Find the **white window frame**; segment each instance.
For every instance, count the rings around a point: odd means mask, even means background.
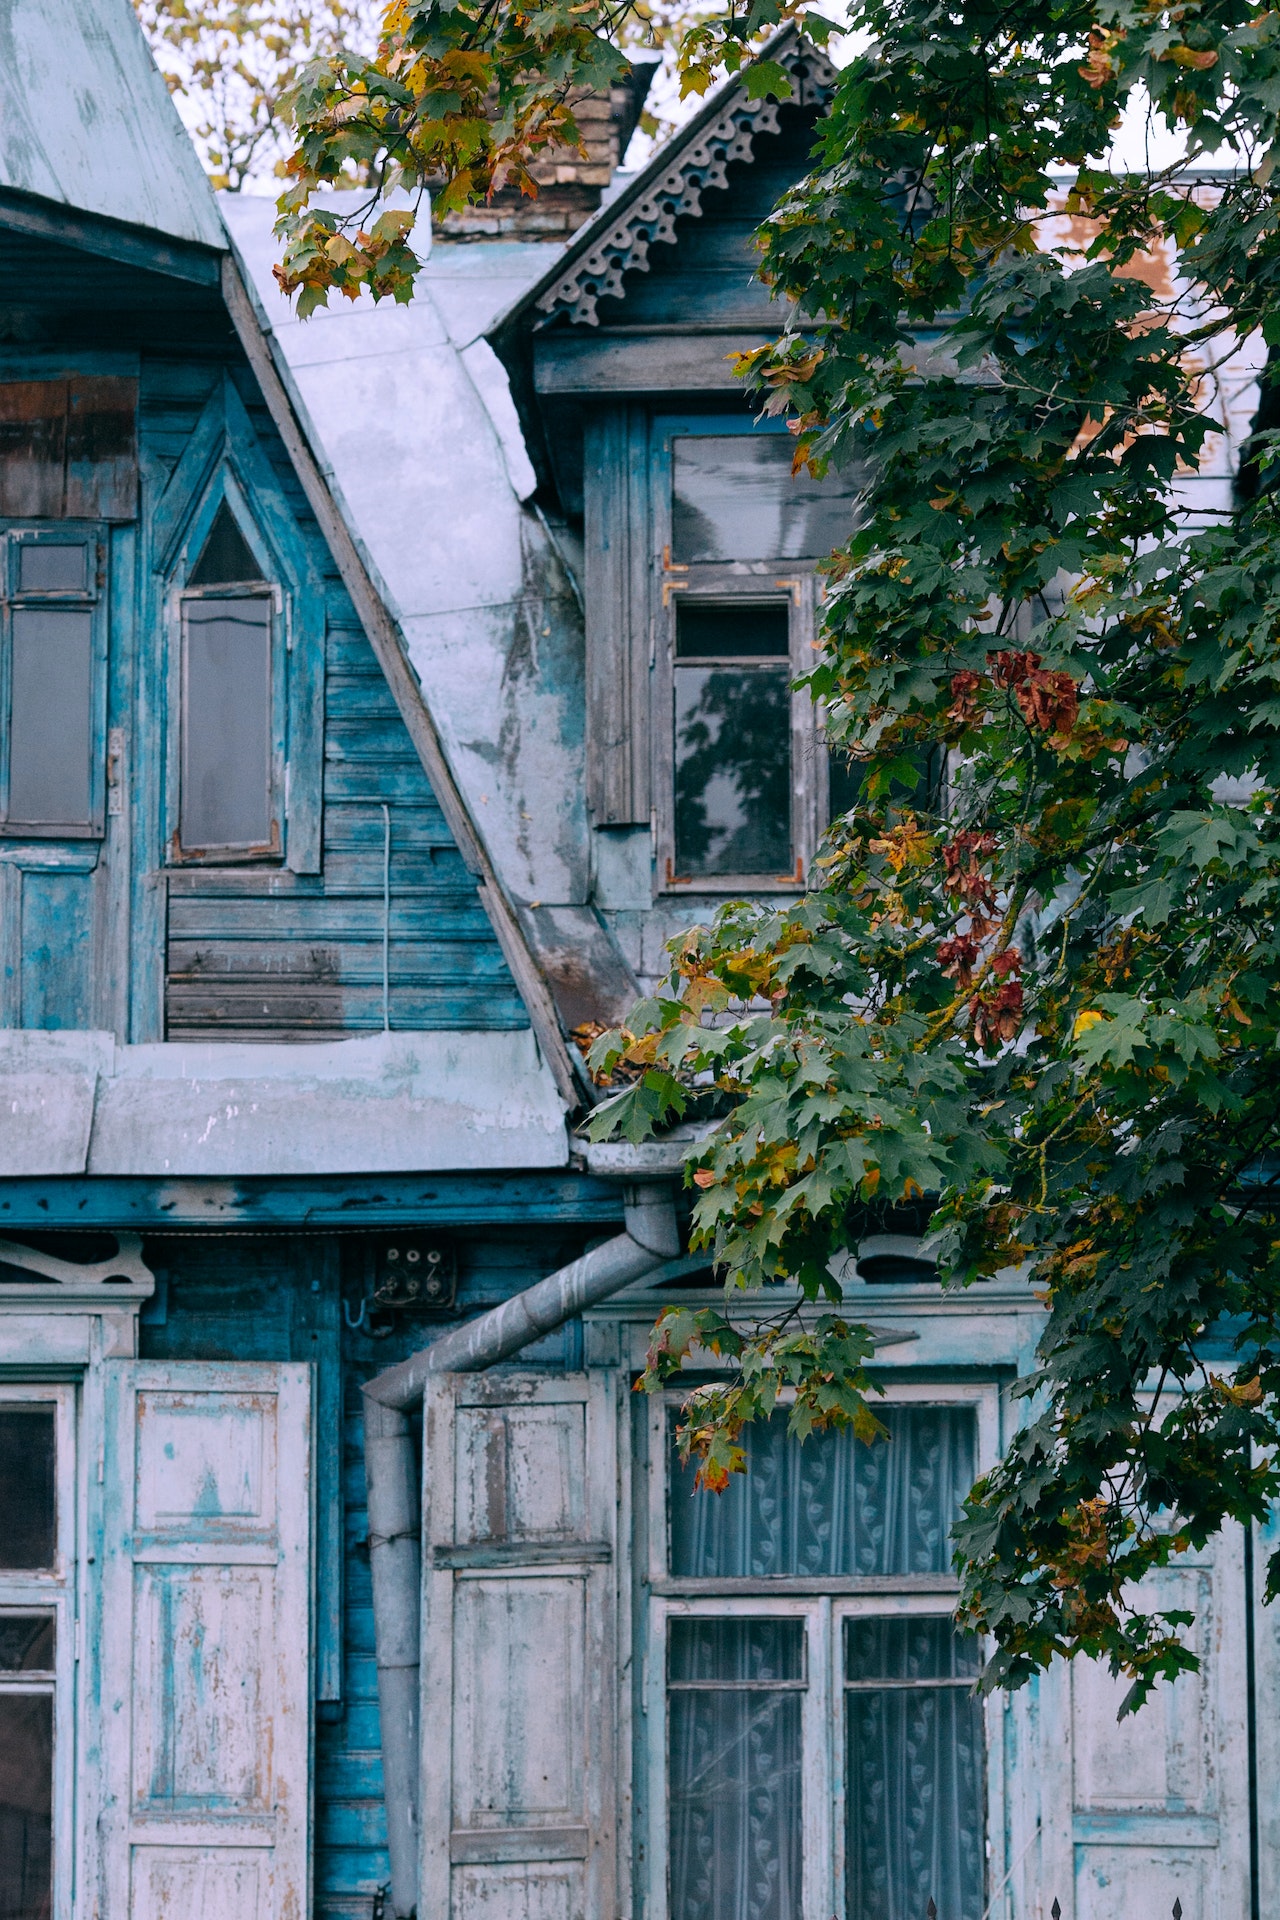
[[[667,1657],[668,1621],[685,1618],[800,1618],[806,1622],[806,1685],[802,1695],[803,1920],[845,1920],[845,1811],[843,1621],[855,1617],[949,1617],[959,1595],[959,1583],[953,1576],[785,1577],[768,1580],[679,1578],[667,1574],[670,1475],[669,1414],[685,1396],[676,1391],[654,1396],[649,1407],[647,1622],[642,1687],[647,1744],[646,1920],[669,1920],[668,1710]],[[884,1406],[972,1407],[976,1414],[976,1470],[985,1473],[999,1457],[1001,1399],[995,1382],[885,1383]],[[986,1846],[988,1899],[999,1893],[1007,1848],[1000,1708],[988,1701],[984,1710],[986,1761]]]
[[[77,1390],[70,1384],[0,1381],[0,1407],[52,1405],[55,1411],[56,1552],[53,1571],[0,1570],[0,1615],[52,1612],[55,1623],[53,1807],[53,1920],[69,1920],[73,1910],[76,1806],[76,1675],[80,1654],[79,1545],[81,1530],[76,1452]],[[17,1675],[0,1678],[0,1693],[47,1693],[50,1685]]]

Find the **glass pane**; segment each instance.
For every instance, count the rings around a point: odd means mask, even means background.
[[[713,669],[678,667],[675,676],[675,862],[680,876],[744,874],[785,875],[791,870],[790,813],[791,764],[789,671],[785,669]]]
[[[0,1406],[0,1568],[29,1570],[52,1569],[55,1558],[55,1416],[53,1407]]]
[[[270,604],[264,597],[187,602],[186,663],[181,810],[181,844],[187,850],[266,846],[271,839],[270,800],[271,706],[270,667]]]
[[[227,505],[224,501],[218,509],[202,552],[187,584],[201,587],[225,584],[236,584],[262,580],[263,575]]]
[[[825,557],[850,538],[855,526],[855,498],[860,482],[857,474],[815,480],[806,473],[791,476],[793,444],[787,435],[679,436],[673,442],[672,558],[678,563]]]
[[[73,826],[90,824],[90,742],[92,674],[92,614],[87,610],[17,607],[12,614],[12,675],[10,723],[9,818],[15,822]]]
[[[718,603],[677,600],[676,658],[718,658],[749,657],[789,659],[789,610],[786,603]]]
[[[672,1691],[669,1696],[670,1920],[797,1920],[801,1910],[801,1693],[763,1692],[744,1687],[733,1690]],[[754,1647],[763,1652],[766,1643],[751,1631],[771,1623],[709,1621],[697,1623],[697,1663],[730,1670]],[[789,1664],[797,1658],[792,1646],[778,1645]],[[803,1632],[802,1623],[772,1623]]]
[[[55,1664],[55,1623],[52,1615],[28,1614],[0,1615],[0,1673],[10,1674],[17,1673],[52,1672]]]
[[[672,1446],[670,1541],[672,1573],[691,1577],[878,1576],[951,1571],[950,1528],[975,1476],[975,1415],[969,1407],[877,1407],[890,1438],[867,1446],[846,1429],[813,1434],[803,1445],[787,1434],[784,1414],[743,1432],[749,1468],[718,1495],[695,1490],[693,1468],[682,1468]]]
[[[878,1681],[916,1681],[942,1679],[976,1680],[982,1665],[976,1636],[958,1633],[950,1619],[942,1617],[848,1620],[845,1627],[846,1680],[855,1683]]]
[[[52,591],[83,592],[88,584],[88,546],[83,544],[50,543],[25,543],[19,546],[19,571],[18,586],[20,591]]]
[[[804,1680],[804,1623],[799,1620],[771,1619],[672,1619],[669,1625],[669,1677],[672,1682],[715,1681],[746,1683]]]
[[[52,1906],[52,1783],[53,1701],[48,1695],[0,1695],[0,1920],[48,1920]]]
[[[980,1704],[965,1690],[920,1688],[847,1693],[846,1698],[847,1801],[847,1920],[920,1920],[931,1897],[944,1920],[980,1920],[984,1910],[984,1755]]]

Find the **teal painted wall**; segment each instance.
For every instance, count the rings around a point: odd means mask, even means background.
[[[390,829],[386,1008],[392,1029],[515,1029],[529,1024],[506,963],[387,686],[239,349],[224,339],[196,352],[153,351],[144,338],[106,352],[83,346],[48,352],[0,348],[0,381],[33,380],[55,371],[104,371],[137,377],[141,522],[105,531],[110,603],[106,715],[124,798],[99,840],[0,845],[0,1026],[110,1028],[123,1040],[188,1039],[297,1040],[380,1030],[384,1023],[384,852]],[[229,374],[226,434],[235,460],[255,478],[260,520],[292,571],[292,652],[287,659],[290,805],[285,861],[245,866],[171,865],[163,856],[173,817],[173,611],[161,573],[215,479],[198,473],[188,506],[181,497]],[[295,859],[295,813],[315,842],[315,857]]]

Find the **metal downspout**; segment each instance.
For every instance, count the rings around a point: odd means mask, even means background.
[[[632,1181],[624,1188],[624,1232],[490,1311],[458,1327],[364,1385],[365,1456],[384,1785],[391,1872],[391,1910],[398,1920],[407,1920],[416,1910],[419,1862],[421,1495],[408,1412],[420,1401],[431,1373],[481,1371],[679,1255],[680,1241],[668,1160],[662,1175]]]

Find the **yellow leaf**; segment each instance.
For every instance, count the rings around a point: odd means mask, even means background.
[[[1094,1010],[1084,1010],[1077,1016],[1073,1026],[1072,1037],[1077,1038],[1101,1022],[1104,1017],[1101,1012]]]

